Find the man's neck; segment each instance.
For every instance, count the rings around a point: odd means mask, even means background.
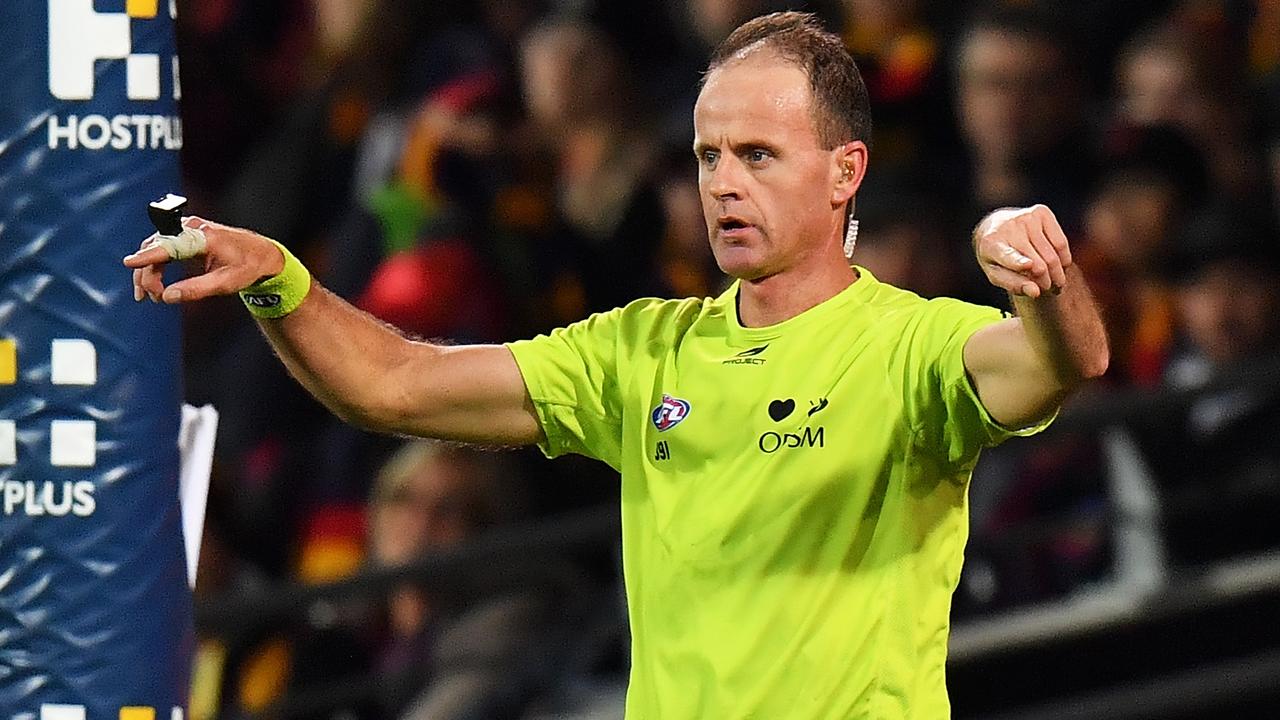
[[[785,321],[835,296],[858,279],[857,271],[845,263],[827,263],[814,273],[796,269],[757,280],[742,280],[739,287],[737,307],[740,323],[745,327],[764,327]]]

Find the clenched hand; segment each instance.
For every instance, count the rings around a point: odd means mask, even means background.
[[[987,217],[975,230],[974,247],[980,266],[992,284],[1016,295],[1039,298],[1045,290],[1057,295],[1067,284],[1066,270],[1074,263],[1067,238],[1053,213],[1044,204],[1030,207],[999,210]]]

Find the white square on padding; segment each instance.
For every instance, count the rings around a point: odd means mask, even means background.
[[[51,383],[62,385],[93,385],[96,381],[96,349],[91,341],[84,339],[53,339],[51,347]]]
[[[40,710],[40,720],[85,720],[86,716],[86,710],[84,706],[80,705],[50,704],[42,704]]]
[[[16,427],[13,420],[0,420],[0,466],[12,465],[16,464]]]
[[[96,460],[96,422],[81,420],[55,420],[51,422],[50,435],[50,461],[53,466],[92,467]]]
[[[155,100],[160,98],[160,67],[159,56],[154,54],[130,54],[126,60],[127,98],[134,100]]]

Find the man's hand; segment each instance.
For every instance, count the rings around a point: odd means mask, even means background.
[[[1057,294],[1066,286],[1067,270],[1073,263],[1068,241],[1053,213],[1043,204],[1027,208],[1005,209],[994,212],[981,222],[974,232],[974,246],[978,261],[991,283],[1015,295],[1038,298],[1045,290]]]
[[[1053,213],[1042,204],[1028,208],[999,210],[986,217],[974,231],[974,244],[978,260],[991,283],[1010,292],[1016,316],[987,326],[972,334],[964,348],[964,362],[984,406],[996,421],[1010,428],[1023,428],[1049,415],[1081,381],[1103,375],[1109,362],[1108,337],[1082,272],[1073,263],[1067,240]]]
[[[232,294],[260,280],[283,271],[284,259],[279,249],[264,237],[251,231],[219,224],[196,217],[185,217],[182,226],[202,231],[206,240],[205,253],[195,256],[204,260],[204,272],[164,287],[162,276],[164,265],[175,259],[165,247],[157,243],[157,236],[153,235],[142,243],[139,251],[124,258],[122,263],[133,270],[134,299],[138,302],[145,296],[156,302],[174,303],[201,299],[215,295]]]

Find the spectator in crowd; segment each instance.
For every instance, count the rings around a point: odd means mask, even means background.
[[[556,319],[562,323],[585,312],[609,309],[638,296],[656,293],[656,238],[662,235],[663,209],[652,175],[659,152],[652,126],[614,45],[599,31],[583,23],[557,22],[531,30],[520,51],[523,92],[541,147],[557,170],[554,190],[557,225],[552,234],[555,246],[547,249],[558,297],[552,298],[556,308],[570,314]],[[622,274],[597,272],[603,267],[627,267],[633,271]]]
[[[378,673],[384,684],[382,717],[422,720],[517,717],[521,707],[548,683],[548,662],[554,653],[547,647],[551,607],[548,597],[528,592],[502,595],[458,608],[447,596],[411,584],[393,591],[387,601],[387,642],[379,654]],[[409,563],[428,553],[444,551],[474,537],[483,530],[505,524],[520,514],[519,481],[505,455],[434,442],[415,441],[404,446],[385,466],[378,477],[370,503],[370,558],[375,565],[391,566]]]
[[[1086,138],[1087,96],[1077,63],[1073,63],[1073,46],[1060,19],[1046,11],[1033,6],[1004,8],[981,15],[963,31],[955,52],[958,123],[969,156],[970,174],[967,190],[977,214],[997,207],[1039,202],[1052,206],[1068,231],[1077,227],[1083,202],[1083,192],[1093,174],[1093,161]]]
[[[1268,382],[1236,383],[1197,398],[1184,411],[1147,418],[1142,425],[1150,464],[1166,490],[1166,525],[1174,562],[1197,563],[1280,545],[1275,519],[1280,509],[1280,389],[1272,378]],[[1179,341],[1165,374],[1166,386],[1178,390],[1197,389],[1275,358],[1280,351],[1280,233],[1255,209],[1226,205],[1207,209],[1189,222],[1166,266],[1175,288]]]
[[[1174,23],[1165,23],[1139,34],[1122,51],[1116,67],[1118,109],[1121,122],[1141,126],[1168,125],[1180,129],[1200,148],[1209,165],[1210,176],[1216,193],[1232,197],[1238,202],[1258,200],[1263,194],[1265,168],[1253,148],[1256,129],[1243,93],[1244,75],[1240,64],[1232,62],[1225,39]]]
[[[487,217],[504,176],[499,172],[498,97],[503,90],[494,70],[482,68],[463,71],[429,92],[414,111],[402,117],[390,112],[381,116],[376,131],[384,137],[366,147],[361,159],[367,186],[358,189],[352,204],[357,208],[345,231],[330,242],[331,252],[343,260],[333,263],[329,278],[360,307],[406,331],[423,336],[481,340],[500,337],[506,327],[494,263],[475,237],[487,233]],[[395,154],[394,169],[375,167],[390,160]],[[383,144],[395,147],[395,153],[379,150]]]
[[[1086,208],[1082,248],[1078,254],[1080,263],[1098,278],[1095,294],[1110,318],[1108,329],[1116,351],[1109,377],[1120,384],[1150,388],[1159,386],[1175,333],[1173,301],[1158,262],[1169,250],[1170,240],[1191,208],[1202,202],[1209,182],[1199,149],[1174,128],[1158,126],[1118,128],[1109,137],[1106,173]]]
[[[1089,133],[1085,123],[1087,96],[1079,66],[1072,62],[1073,46],[1059,17],[1035,5],[1024,7],[1002,7],[979,14],[962,32],[956,45],[954,61],[958,126],[965,156],[961,175],[935,181],[935,186],[958,198],[961,209],[954,232],[958,241],[980,216],[996,208],[1039,202],[1051,206],[1068,234],[1077,231],[1086,189],[1095,173],[1095,161],[1090,151]],[[1008,300],[995,291],[966,263],[961,298],[986,305],[1007,306]]]

